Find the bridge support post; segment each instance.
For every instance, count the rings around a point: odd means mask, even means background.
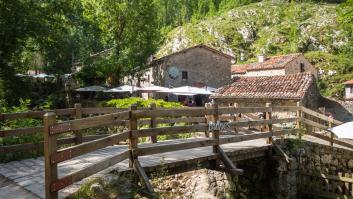
[[[137,159],[135,152],[136,148],[137,150],[138,138],[133,138],[132,135],[132,131],[137,129],[138,124],[137,123],[137,119],[134,117],[133,112],[135,110],[137,110],[137,105],[131,105],[129,108],[130,113],[129,114],[129,129],[130,133],[129,138],[129,149],[130,153],[129,160],[129,167],[132,168],[133,168],[134,160]]]
[[[303,114],[301,110],[301,102],[299,102],[301,101],[297,102],[297,106],[298,108],[296,115],[297,118],[296,127],[298,131],[298,136],[300,140],[301,138],[301,131],[302,125],[301,121],[303,117]]]
[[[212,135],[212,137],[216,142],[217,143],[213,145],[213,153],[218,153],[219,140],[219,136],[220,132],[219,130],[213,130]],[[211,121],[215,123],[219,121],[218,108],[218,103],[217,105],[214,101],[211,105],[211,107],[214,111],[213,115],[211,117]]]
[[[240,120],[239,114],[237,113],[233,113],[235,114],[234,117],[234,121],[236,122]],[[236,127],[235,126],[234,130],[236,134],[238,133],[239,129]],[[237,108],[239,107],[239,104],[238,103],[234,103],[234,107]]]
[[[271,108],[271,110],[268,112],[266,112],[265,117],[266,120],[271,120],[272,118],[272,105],[271,103],[266,103],[266,107],[269,108]],[[268,124],[267,124],[265,128],[267,132],[268,131],[271,132],[273,131],[272,126],[272,122]],[[273,140],[272,136],[271,135],[268,139],[267,143],[270,144],[272,144]]]
[[[156,128],[157,126],[157,121],[155,117],[151,117],[150,126],[150,128]],[[152,143],[157,143],[157,136],[151,136],[150,138]],[[150,110],[154,110],[156,109],[156,105],[155,103],[151,103],[150,106]]]
[[[43,120],[44,132],[43,130],[44,144],[44,148],[45,170],[45,198],[48,199],[57,199],[58,197],[58,193],[57,191],[53,192],[51,190],[51,184],[58,179],[57,165],[56,163],[52,164],[51,162],[51,158],[52,154],[56,153],[57,149],[57,135],[50,135],[50,127],[56,123],[56,114],[52,112],[51,112],[44,114]]]
[[[81,119],[82,117],[82,105],[79,103],[77,103],[74,105],[75,109],[75,119]],[[83,142],[82,133],[83,132],[77,131],[74,132],[75,136],[75,144],[81,144]]]
[[[208,123],[212,121],[211,118],[211,116],[209,115],[205,115],[206,124],[207,123]],[[211,108],[211,104],[210,103],[206,103],[205,106],[205,108],[206,110]],[[209,138],[210,137],[210,133],[207,129],[205,132],[205,137]]]

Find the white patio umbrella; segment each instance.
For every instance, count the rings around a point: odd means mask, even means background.
[[[338,138],[342,138],[353,139],[353,121],[351,122],[345,123],[334,127],[330,129],[329,130],[335,134]]]
[[[201,88],[206,90],[207,91],[214,92],[218,89],[213,87],[208,86],[205,86]]]
[[[93,85],[95,86],[90,86],[81,88],[75,89],[75,91],[82,92],[101,92],[106,90],[106,88],[101,86],[99,86]]]
[[[189,96],[193,96],[197,94],[187,93],[172,93],[175,95]]]
[[[104,91],[105,92],[113,93],[117,93],[130,92],[131,93],[135,91],[138,91],[140,88],[136,86],[124,85],[114,88]]]
[[[164,87],[153,85],[150,86],[141,88],[138,90],[144,93],[152,92],[163,91],[169,91],[169,88],[165,87]]]
[[[182,94],[180,93],[189,94],[196,94],[194,95],[200,94],[205,95],[209,95],[213,94],[212,92],[208,91],[205,89],[196,87],[188,86],[183,86],[181,87],[173,88],[168,91],[172,93],[177,93]]]

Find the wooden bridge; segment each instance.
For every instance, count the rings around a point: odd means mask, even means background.
[[[0,164],[0,174],[6,177],[7,182],[16,187],[15,192],[19,194],[21,189],[35,198],[56,198],[65,196],[65,190],[71,185],[106,169],[133,170],[137,173],[144,187],[152,194],[154,192],[146,173],[158,169],[163,158],[163,164],[170,168],[178,168],[197,163],[201,163],[212,168],[221,169],[236,175],[243,172],[237,168],[233,161],[262,156],[274,149],[285,158],[287,158],[278,146],[272,147],[272,141],[274,137],[280,139],[291,133],[296,134],[306,128],[305,133],[327,141],[332,145],[335,143],[346,147],[353,148],[351,144],[335,139],[332,134],[328,137],[322,134],[315,133],[317,129],[326,129],[341,122],[301,106],[272,106],[268,103],[263,107],[219,107],[215,104],[207,104],[205,108],[188,108],[166,109],[157,108],[153,103],[148,109],[139,109],[133,105],[129,109],[105,108],[82,108],[78,103],[74,108],[45,111],[5,114],[0,115],[2,121],[8,121],[26,118],[43,118],[43,126],[5,130],[0,131],[0,137],[20,136],[43,132],[44,142],[7,146],[0,146],[0,153],[11,153],[26,150],[44,150],[44,158],[17,161],[4,164]],[[123,130],[113,134],[83,136],[82,130],[95,128],[112,127],[120,126]],[[157,142],[157,136],[172,136],[177,134],[194,133],[200,134],[201,131],[203,136],[198,138],[182,139],[171,139],[161,142]],[[272,117],[281,112],[286,112],[288,117],[282,118]],[[58,121],[58,116],[73,117],[73,119],[65,121]],[[257,113],[264,113],[265,118],[257,119],[253,116]],[[291,128],[284,128],[284,124],[293,124]],[[140,142],[147,137],[151,142]],[[74,137],[68,137],[67,134],[74,134]],[[0,187],[0,198],[2,198],[1,191]],[[245,116],[251,114],[250,118]]]

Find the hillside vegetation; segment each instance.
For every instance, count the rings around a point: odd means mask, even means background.
[[[321,69],[323,74],[319,84],[322,94],[329,96],[342,97],[343,93],[343,87],[342,82],[353,77],[353,66],[350,55],[345,51],[351,47],[350,38],[340,25],[338,17],[339,4],[303,3],[280,3],[260,2],[238,7],[217,16],[209,17],[196,23],[189,23],[176,28],[169,32],[163,44],[157,54],[160,57],[167,54],[196,44],[203,43],[214,47],[236,57],[238,63],[253,61],[257,54],[262,53],[269,55],[273,55],[300,52],[305,53],[306,57],[319,69]]]

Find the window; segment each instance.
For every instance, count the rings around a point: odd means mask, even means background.
[[[300,63],[300,72],[305,72],[305,67],[304,63]]]
[[[183,80],[187,80],[188,78],[188,72],[186,71],[182,71],[182,78]]]

